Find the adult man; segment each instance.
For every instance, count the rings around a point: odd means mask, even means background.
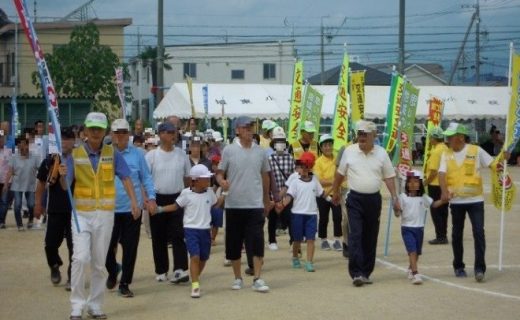
[[[439,127],[433,127],[428,133],[430,137],[431,149],[429,157],[426,160],[425,172],[426,178],[423,184],[428,187],[428,195],[435,201],[440,199],[441,195],[441,189],[439,185],[438,171],[442,154],[448,149],[444,142],[444,135],[442,129]],[[435,228],[436,238],[429,241],[429,244],[435,245],[440,244],[448,244],[447,236],[448,218],[448,203],[436,208],[431,207],[430,210],[433,223]]]
[[[7,134],[3,129],[0,129],[0,229],[6,229],[5,220],[8,208],[8,204],[10,200],[11,191],[9,190],[4,191],[4,185],[10,182],[6,180],[9,169],[9,163],[12,156],[12,149],[7,147],[5,143],[6,138]]]
[[[156,196],[157,206],[165,206],[174,203],[179,194],[190,182],[189,172],[191,168],[188,155],[175,145],[177,136],[177,128],[170,122],[166,121],[160,124],[158,128],[160,141],[160,146],[156,149],[150,151],[146,154],[145,158],[152,175]],[[150,216],[150,223],[152,238],[152,245],[156,276],[156,280],[160,282],[166,281],[169,267],[168,242],[171,241],[173,252],[173,274],[169,282],[176,283],[189,281],[187,248],[184,241],[183,218],[183,210],[180,208],[176,211]]]
[[[313,122],[309,121],[304,121],[300,131],[301,135],[300,139],[292,143],[289,149],[289,151],[293,156],[295,160],[298,160],[305,151],[310,152],[314,154],[315,158],[318,158],[318,154],[319,150],[318,143],[314,139],[314,133],[317,131]]]
[[[129,198],[120,179],[116,177],[116,196],[114,224],[108,252],[106,260],[106,267],[109,275],[106,283],[107,289],[113,289],[117,283],[118,267],[116,260],[117,245],[121,242],[122,250],[122,273],[119,285],[119,294],[123,297],[133,297],[134,295],[129,286],[132,282],[138,248],[141,223],[141,213],[137,216],[132,215]],[[132,182],[133,188],[138,201],[139,209],[143,207],[145,201],[147,204],[147,209],[153,213],[156,207],[155,200],[155,193],[152,178],[144,157],[144,151],[135,147],[129,143],[130,129],[129,123],[124,119],[115,119],[111,127],[113,134],[113,144],[116,149],[123,157],[131,170],[130,178]],[[144,191],[146,199],[143,199],[141,187]]]
[[[369,278],[374,269],[375,264],[376,250],[382,202],[380,191],[382,181],[384,181],[393,201],[394,210],[400,210],[394,182],[395,172],[389,157],[383,148],[374,144],[376,133],[376,125],[372,122],[362,120],[357,123],[357,143],[347,146],[342,155],[338,169],[335,175],[333,186],[333,200],[336,205],[341,199],[340,187],[346,175],[350,189],[346,201],[350,231],[348,242],[349,248],[349,273],[353,280],[353,285],[357,287],[372,283]]]
[[[72,151],[74,166],[66,169],[73,169],[74,183],[74,201],[76,206],[79,229],[73,226],[73,243],[74,249],[71,276],[71,295],[70,299],[72,308],[70,319],[74,320],[81,319],[83,310],[86,306],[89,316],[98,319],[107,319],[102,309],[105,289],[106,274],[104,271],[106,258],[114,222],[115,194],[115,175],[120,178],[130,198],[132,215],[137,218],[140,212],[130,177],[131,172],[123,157],[113,149],[111,145],[102,144],[108,124],[107,117],[102,113],[92,112],[86,115],[85,126],[86,142]],[[88,299],[85,285],[88,265],[91,265],[90,292]]]
[[[22,198],[24,195],[27,203],[29,222],[26,224],[28,229],[32,228],[34,215],[33,216],[36,176],[39,165],[39,162],[37,157],[29,152],[29,143],[28,139],[24,137],[16,138],[16,144],[19,152],[10,159],[9,168],[5,180],[6,182],[3,186],[3,193],[9,191],[9,181],[11,181],[10,188],[14,195],[14,213],[19,232],[24,230],[21,213],[22,207]]]
[[[243,285],[241,274],[241,255],[242,245],[245,241],[246,251],[253,254],[254,276],[252,289],[259,292],[265,292],[270,291],[264,280],[260,278],[264,252],[264,237],[263,226],[265,221],[264,214],[268,213],[271,208],[269,196],[269,188],[270,184],[269,173],[270,169],[267,155],[264,150],[253,142],[252,119],[248,117],[243,116],[237,118],[235,122],[236,130],[238,136],[235,142],[225,147],[222,154],[222,160],[219,165],[217,173],[217,181],[223,189],[229,193],[225,202],[226,214],[226,259],[231,260],[235,278],[232,285],[232,289],[237,290],[241,289]]]
[[[474,275],[477,282],[482,282],[485,278],[486,267],[485,258],[484,205],[482,178],[480,172],[482,167],[490,167],[493,161],[492,157],[480,147],[466,143],[467,130],[464,125],[454,122],[449,124],[444,133],[448,140],[449,149],[443,153],[438,171],[442,200],[449,200],[452,217],[452,247],[454,256],[453,266],[456,277],[467,277],[463,260],[463,232],[466,213],[468,213],[472,226],[475,252]]]
[[[58,155],[50,155],[42,161],[38,170],[35,200],[35,217],[38,218],[44,213],[43,198],[49,181],[48,192],[47,213],[48,215],[45,239],[45,251],[48,265],[50,268],[50,277],[51,281],[54,285],[58,285],[61,281],[61,274],[59,269],[63,262],[59,254],[59,249],[65,237],[69,258],[69,265],[67,271],[67,275],[66,290],[70,290],[71,267],[73,251],[71,221],[71,205],[67,190],[73,181],[72,170],[66,170],[67,167],[71,168],[73,163],[71,154],[75,143],[75,133],[69,128],[61,127],[62,149],[62,155],[61,159],[54,157]],[[58,173],[54,171],[55,165],[59,165]]]

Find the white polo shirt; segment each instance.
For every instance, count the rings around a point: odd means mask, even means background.
[[[176,147],[171,151],[165,151],[159,147],[159,148],[150,151],[146,154],[145,159],[151,172],[156,193],[163,194],[171,194],[180,193],[184,188],[184,177],[188,177],[191,166],[188,155],[186,154],[180,149]]]
[[[373,149],[366,154],[359,148],[359,144],[356,143],[347,147],[343,153],[339,164],[337,172],[342,175],[347,177],[348,184],[350,189],[356,192],[363,193],[376,193],[380,191],[383,179],[395,177],[396,174],[391,161],[384,148],[374,144]]]

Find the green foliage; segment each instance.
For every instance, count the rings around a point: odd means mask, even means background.
[[[143,61],[143,66],[151,65],[152,83],[154,85],[156,85],[157,73],[157,47],[147,46],[144,51],[140,53],[138,57]],[[166,62],[173,58],[169,54],[165,53],[164,48],[162,57],[163,59],[163,65],[165,70],[172,70],[172,66]]]
[[[56,47],[53,53],[45,56],[58,95],[77,98],[94,97],[94,110],[103,111],[109,114],[115,111],[119,106],[115,81],[115,68],[121,65],[117,56],[108,46],[99,44],[99,30],[92,22],[82,26],[76,26],[73,30],[68,44]],[[34,72],[32,76],[33,84],[40,88],[38,73]]]

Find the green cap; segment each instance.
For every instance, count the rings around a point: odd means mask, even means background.
[[[90,112],[86,117],[85,123],[84,123],[87,128],[93,127],[97,127],[105,129],[108,127],[108,121],[106,115],[102,113],[98,112]]]
[[[320,137],[319,142],[320,147],[322,143],[329,141],[333,142],[333,140],[334,140],[332,135],[328,134],[324,134]]]
[[[459,123],[453,122],[451,123],[450,123],[448,127],[444,132],[444,136],[449,137],[457,134],[468,135],[468,132],[466,127]]]
[[[316,129],[314,123],[311,121],[304,121],[304,122],[301,127],[301,131],[305,131],[311,133],[315,133],[316,131]]]
[[[428,131],[428,135],[433,138],[438,139],[443,139],[444,137],[444,133],[441,127],[435,126],[429,129],[431,130]]]

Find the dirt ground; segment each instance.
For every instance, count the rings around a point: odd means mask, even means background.
[[[433,246],[425,242],[434,236],[431,218],[427,221],[423,254],[419,262],[419,270],[426,278],[423,285],[413,286],[406,278],[407,257],[399,230],[399,221],[392,217],[388,257],[383,256],[388,209],[388,201],[386,196],[381,222],[376,269],[372,276],[374,284],[357,288],[353,286],[347,273],[346,262],[339,252],[317,250],[315,257],[316,273],[292,269],[287,235],[279,237],[279,251],[270,251],[266,248],[263,276],[272,290],[266,294],[253,292],[250,288],[252,278],[244,274],[245,286],[241,291],[231,291],[230,286],[233,278],[231,267],[223,267],[224,253],[222,230],[201,280],[202,298],[190,299],[190,286],[156,282],[153,266],[151,242],[142,230],[134,281],[131,287],[135,294],[135,298],[121,298],[115,289],[106,293],[104,310],[110,319],[250,319],[422,319],[520,319],[520,202],[517,197],[512,211],[505,215],[503,258],[503,270],[498,270],[499,248],[500,212],[487,202],[485,223],[487,246],[486,258],[488,267],[485,283],[475,283],[472,267],[474,259],[470,222],[466,222],[464,242],[468,278],[455,278],[451,267],[452,253],[450,245]],[[7,221],[8,229],[0,231],[0,319],[68,319],[70,310],[69,293],[64,290],[64,284],[52,286],[43,248],[45,230],[16,231],[13,214],[10,210]],[[520,187],[520,168],[510,168],[517,187]],[[62,258],[67,257],[63,243]],[[65,279],[66,270],[65,265],[61,272]],[[489,194],[489,182],[485,193]],[[485,179],[489,181],[489,171]]]

